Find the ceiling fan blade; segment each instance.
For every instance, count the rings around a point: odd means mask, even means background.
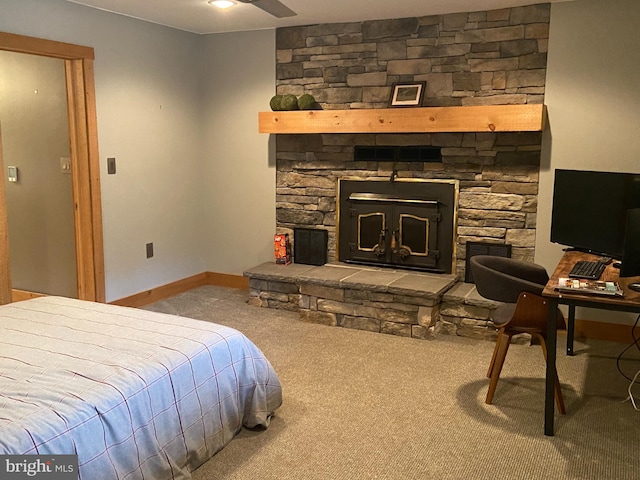
[[[278,0],[238,0],[242,3],[249,3],[278,18],[289,17],[298,15],[297,13],[287,7]]]

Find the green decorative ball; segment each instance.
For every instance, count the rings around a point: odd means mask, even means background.
[[[298,110],[298,105],[296,96],[292,94],[287,94],[289,95],[285,95],[282,97],[281,104],[282,110]]]
[[[278,111],[282,110],[281,103],[283,96],[281,95],[276,95],[271,98],[270,103],[270,108],[274,111]]]
[[[315,99],[312,95],[308,94],[303,94],[298,98],[297,102],[299,110],[310,110],[315,109],[317,104]]]

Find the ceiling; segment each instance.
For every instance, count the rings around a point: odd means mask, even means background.
[[[208,4],[206,0],[66,0],[71,2],[199,34],[203,34],[268,29],[287,26],[349,22],[382,19],[412,17],[472,11],[482,11],[541,3],[554,3],[571,0],[398,0],[393,1],[383,0],[280,0],[288,7],[296,12],[297,16],[285,18],[276,18],[253,5],[240,3],[226,10],[221,10]]]

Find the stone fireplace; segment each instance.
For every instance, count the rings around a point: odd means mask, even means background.
[[[450,133],[449,134],[379,135],[358,134],[278,135],[276,216],[278,233],[292,233],[295,227],[324,229],[328,231],[328,260],[338,260],[337,227],[338,183],[340,179],[353,177],[366,178],[372,181],[388,181],[395,172],[396,179],[457,181],[459,186],[457,217],[456,272],[464,277],[466,241],[485,241],[512,245],[512,256],[533,261],[534,250],[541,133]],[[366,141],[409,144],[424,144],[427,140],[443,147],[443,164],[392,163],[386,162],[358,162],[351,159],[354,144]],[[305,157],[296,161],[290,157]]]
[[[284,267],[268,262],[244,273],[250,277],[250,304],[300,311],[301,320],[417,338],[431,338],[440,332],[488,339],[496,335],[489,315],[496,305],[478,296],[473,285],[463,283],[467,241],[510,244],[513,257],[533,261],[542,131],[489,131],[455,131],[428,133],[277,133],[276,138],[276,232],[293,234],[294,228],[319,229],[328,231],[328,264],[323,266],[291,265]],[[393,83],[427,82],[423,107],[542,104],[544,99],[550,8],[549,3],[531,6],[424,17],[281,28],[276,30],[276,81],[278,94],[312,94],[324,110],[387,109]],[[352,177],[376,184],[435,182],[456,185],[457,201],[453,211],[450,251],[442,249],[443,240],[428,241],[439,212],[395,212],[398,197],[429,204],[422,192],[398,195],[395,191],[354,192],[350,206],[341,205],[340,191]],[[422,233],[425,267],[438,270],[450,262],[450,269],[437,274],[404,268],[380,268],[342,262],[344,233],[339,228],[346,209],[353,209],[369,230],[365,239],[357,235],[346,243],[359,243],[366,262],[390,255],[401,265],[405,243],[400,237],[400,218],[411,219],[411,228]],[[396,149],[439,151],[437,162],[427,155],[419,161],[408,161],[401,155],[367,157],[356,154],[356,146],[373,151]],[[435,243],[439,259],[428,258]],[[409,248],[420,252],[420,245],[412,243]]]
[[[345,109],[387,108],[393,82],[427,81],[424,106],[458,106],[543,103],[550,5],[541,4],[500,10],[414,18],[281,28],[276,31],[277,63],[277,93],[313,94],[324,110]],[[330,261],[341,258],[337,229],[338,187],[341,178],[356,177],[377,181],[387,179],[454,181],[459,185],[457,215],[456,272],[464,277],[466,241],[478,241],[511,244],[513,257],[533,260],[542,132],[457,132],[452,133],[354,134],[276,134],[276,213],[278,233],[292,233],[295,227],[326,229],[329,237],[328,257]],[[396,159],[363,160],[353,153],[356,146],[383,147],[423,146],[440,148],[441,161],[408,162]]]

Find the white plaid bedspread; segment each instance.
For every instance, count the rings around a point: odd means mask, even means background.
[[[271,415],[281,404],[281,387],[275,371],[259,349],[239,331],[216,324],[141,310],[57,297],[43,297],[0,307],[0,454],[78,454],[79,475],[82,480],[117,479],[124,480],[190,478],[191,472],[227,444],[242,427],[268,426]]]

